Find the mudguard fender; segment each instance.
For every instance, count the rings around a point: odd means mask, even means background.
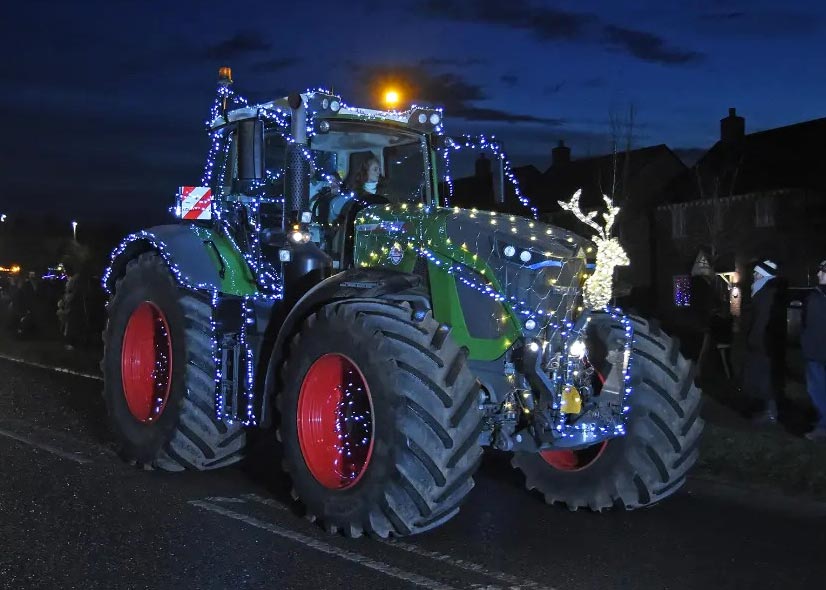
[[[122,276],[129,261],[147,251],[157,251],[169,267],[176,279],[182,286],[195,290],[220,291],[222,284],[220,273],[221,267],[216,262],[215,256],[210,254],[204,242],[189,225],[178,224],[156,226],[127,236],[112,253],[110,265],[106,270],[102,279],[104,287],[109,294],[113,291],[117,278]]]

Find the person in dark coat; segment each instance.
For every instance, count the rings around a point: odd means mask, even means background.
[[[785,282],[777,276],[777,264],[770,260],[765,260],[754,265],[751,308],[746,326],[746,354],[743,378],[743,386],[746,394],[751,396],[761,407],[754,419],[756,425],[769,425],[776,424],[778,419],[778,403],[783,397],[785,370],[786,311],[785,300]]]
[[[70,275],[66,283],[64,295],[59,304],[58,313],[61,319],[66,348],[71,349],[83,342],[87,326],[87,292],[84,274],[76,271],[69,271]]]
[[[819,264],[817,274],[818,284],[807,298],[804,304],[802,323],[801,342],[802,355],[806,363],[806,375],[807,389],[811,399],[819,414],[819,420],[812,431],[806,434],[806,438],[811,440],[826,441],[826,259]]]

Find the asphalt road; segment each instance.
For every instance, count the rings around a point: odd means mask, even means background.
[[[531,588],[576,589],[823,588],[826,577],[826,506],[758,494],[696,479],[669,501],[648,510],[602,514],[578,513],[544,505],[538,497],[523,490],[521,477],[510,469],[504,456],[489,456],[477,477],[477,485],[457,518],[433,532],[399,541],[351,540],[327,534],[303,518],[289,500],[266,440],[259,442],[252,457],[239,466],[216,472],[173,474],[140,471],[121,462],[113,453],[100,398],[101,382],[0,360],[0,588],[169,588],[180,589],[243,588]]]

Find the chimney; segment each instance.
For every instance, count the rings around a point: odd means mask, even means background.
[[[492,164],[490,159],[488,159],[484,153],[480,153],[478,158],[475,163],[475,176],[480,179],[490,182],[492,178]]]
[[[733,143],[743,138],[745,134],[745,120],[743,117],[736,115],[736,108],[729,108],[729,116],[720,120],[720,138],[722,142],[729,143]]]
[[[552,167],[557,167],[570,163],[571,148],[565,145],[563,140],[559,140],[558,145],[552,149]]]

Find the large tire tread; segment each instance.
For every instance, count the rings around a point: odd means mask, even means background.
[[[242,424],[218,420],[215,415],[215,402],[214,361],[212,356],[211,307],[204,297],[180,287],[176,284],[163,259],[155,252],[146,252],[129,261],[123,276],[116,281],[115,291],[107,306],[109,321],[103,335],[104,351],[102,367],[107,375],[107,349],[111,344],[110,325],[113,315],[119,313],[120,305],[132,286],[146,277],[151,277],[176,294],[176,300],[184,320],[183,333],[186,344],[186,369],[184,380],[185,391],[176,408],[168,405],[163,412],[178,412],[173,430],[160,448],[146,451],[152,456],[140,456],[127,444],[121,452],[128,460],[144,468],[155,468],[167,471],[206,470],[227,466],[241,460],[246,442]],[[110,409],[110,419],[118,435],[117,420],[111,410],[111,404],[106,404]],[[112,387],[119,389],[118,384],[105,384],[105,388]],[[104,391],[104,397],[118,394]],[[120,359],[109,359],[110,364]]]
[[[370,504],[356,517],[344,518],[324,512],[323,503],[306,501],[304,491],[308,474],[300,459],[285,453],[285,467],[293,479],[293,495],[303,501],[310,517],[324,528],[355,538],[365,533],[381,537],[408,535],[428,530],[453,516],[473,485],[473,476],[482,453],[478,438],[482,415],[478,407],[478,387],[465,362],[465,353],[446,335],[437,336],[446,329],[433,319],[430,311],[423,317],[414,313],[409,304],[370,298],[349,300],[328,304],[307,319],[291,344],[291,351],[283,372],[286,387],[298,387],[302,377],[292,366],[298,360],[309,341],[345,326],[370,339],[372,363],[389,363],[391,387],[383,394],[393,398],[397,444],[393,445],[387,476]],[[287,406],[287,397],[282,393],[277,400],[281,416],[295,416]],[[278,433],[285,446],[298,444],[283,433],[283,424]]]
[[[604,454],[581,472],[561,472],[544,463],[538,455],[515,454],[511,463],[525,474],[527,488],[539,491],[547,503],[564,505],[571,510],[586,508],[597,512],[620,506],[630,510],[651,505],[668,497],[680,488],[698,457],[700,438],[704,423],[700,416],[701,393],[694,383],[694,366],[679,353],[679,342],[664,333],[657,322],[629,315],[633,325],[634,339],[631,358],[632,392],[630,400],[631,410],[626,435],[609,442]],[[624,340],[622,325],[610,324],[609,340]]]

